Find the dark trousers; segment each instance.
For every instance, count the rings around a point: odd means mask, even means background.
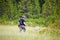
[[[19,27],[21,33],[22,29],[25,33],[26,29],[24,25],[20,25]]]

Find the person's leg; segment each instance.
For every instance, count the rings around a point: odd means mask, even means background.
[[[21,33],[22,29],[20,26],[20,31]]]
[[[19,26],[20,29],[20,33],[22,30],[22,26],[20,24],[20,28]]]
[[[24,32],[26,31],[25,25],[23,28]]]
[[[24,25],[21,25],[21,32],[23,30],[25,33],[26,29]]]
[[[26,29],[24,26],[24,31],[25,33]]]

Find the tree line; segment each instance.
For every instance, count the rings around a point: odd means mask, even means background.
[[[43,25],[48,26],[48,25],[52,26],[50,25],[56,26],[60,26],[60,17],[59,19],[60,15],[60,0],[0,0],[0,24],[6,24],[7,23],[8,25],[8,21],[15,21],[12,23],[17,23],[17,22],[19,18],[19,16],[23,15],[27,17],[26,21],[28,22],[32,22],[32,25],[34,23],[38,25]]]

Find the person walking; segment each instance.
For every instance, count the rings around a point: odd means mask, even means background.
[[[20,16],[19,25],[18,26],[20,30],[21,33],[22,29],[25,33],[26,29],[25,26],[25,21],[23,16]]]

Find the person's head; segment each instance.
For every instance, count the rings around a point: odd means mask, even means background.
[[[24,19],[24,17],[22,16],[20,16],[20,19]]]

